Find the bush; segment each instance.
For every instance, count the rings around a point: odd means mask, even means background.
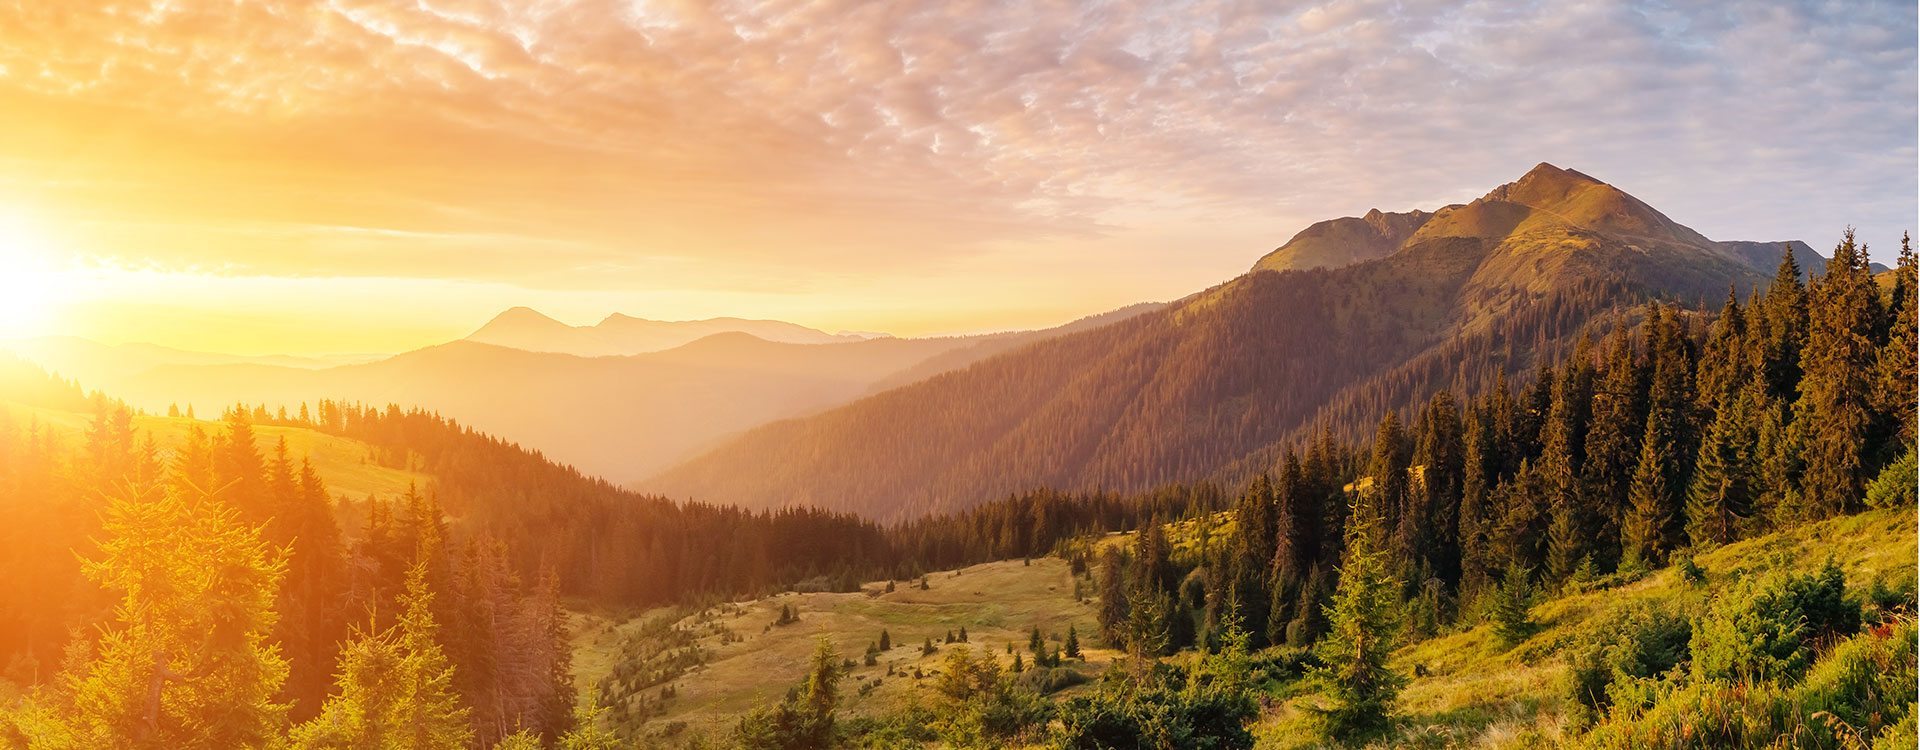
[[[1920,463],[1913,446],[1909,446],[1902,456],[1884,469],[1868,486],[1865,499],[1870,508],[1892,508],[1916,505],[1917,482],[1920,482]]]
[[[1070,668],[1057,667],[1053,668],[1038,668],[1027,670],[1012,681],[1015,686],[1039,695],[1048,695],[1073,686],[1086,683],[1089,679],[1085,674]]]
[[[1704,679],[1735,680],[1797,680],[1811,663],[1815,641],[1857,632],[1861,621],[1860,605],[1846,597],[1844,574],[1831,559],[1819,573],[1775,577],[1750,590],[1718,602],[1711,612],[1694,623],[1691,644],[1694,676]]]
[[[1910,748],[1914,746],[1913,685],[1920,677],[1915,668],[1915,628],[1909,620],[1897,626],[1846,639],[1813,666],[1800,686],[1787,688],[1774,681],[1697,680],[1684,687],[1665,691],[1647,711],[1616,715],[1589,733],[1581,744],[1593,748],[1862,748]]]
[[[1657,690],[1656,680],[1687,658],[1691,629],[1689,621],[1678,613],[1641,605],[1627,608],[1614,616],[1601,620],[1587,639],[1592,645],[1573,654],[1570,660],[1568,695],[1578,717],[1588,720],[1597,720],[1605,716],[1613,705],[1623,705],[1635,711],[1650,703]]]

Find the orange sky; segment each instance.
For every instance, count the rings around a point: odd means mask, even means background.
[[[1048,325],[1137,301],[1171,299],[1230,277],[1313,219],[1465,201],[1543,159],[1608,179],[1715,238],[1828,241],[1851,222],[1882,250],[1914,222],[1913,7],[1896,3],[1840,12],[1815,4],[1691,12],[1629,3],[1566,4],[1549,12],[1360,2],[1331,5],[930,2],[709,3],[648,0],[164,0],[153,2],[0,0],[0,337],[52,333],[245,353],[391,352],[462,335],[505,307],[525,304],[578,324],[618,311],[651,318],[774,317],[818,327],[916,334]]]

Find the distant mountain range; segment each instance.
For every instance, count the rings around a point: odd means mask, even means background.
[[[1133,491],[1175,481],[1243,477],[1266,466],[1279,446],[1320,424],[1349,435],[1367,429],[1387,408],[1410,408],[1441,388],[1476,392],[1564,350],[1578,334],[1600,332],[1655,297],[1717,304],[1731,286],[1744,292],[1768,281],[1786,246],[1809,272],[1825,266],[1804,242],[1718,242],[1702,236],[1621,190],[1579,172],[1544,164],[1470,203],[1426,211],[1370,214],[1315,224],[1258,262],[1250,273],[1165,307],[1105,326],[1051,339],[809,417],[765,424],[640,484],[641,489],[758,507],[814,505],[894,520],[950,510],[1032,487]]]
[[[727,435],[774,420],[804,415],[842,404],[894,384],[939,374],[1027,343],[1121,319],[1155,307],[1139,305],[1046,330],[917,339],[828,334],[783,322],[734,319],[663,323],[616,315],[596,326],[576,328],[521,307],[503,313],[467,339],[352,364],[292,357],[237,357],[144,346],[107,346],[80,339],[39,339],[6,345],[30,361],[152,412],[191,405],[205,418],[236,402],[296,407],[322,398],[427,408],[543,452],[549,457],[615,481],[631,481],[654,473]],[[699,337],[662,350],[587,356],[557,350],[606,352],[655,346],[697,333]]]
[[[723,318],[689,321],[655,321],[614,313],[593,326],[571,326],[526,307],[514,307],[502,313],[468,336],[465,340],[528,351],[562,353],[586,357],[630,355],[667,350],[718,334],[738,333],[775,343],[810,344],[844,343],[882,337],[870,334],[832,334],[784,321]]]

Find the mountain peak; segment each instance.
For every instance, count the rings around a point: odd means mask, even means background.
[[[527,306],[514,306],[500,313],[483,326],[482,330],[497,326],[516,325],[565,325],[555,319]]]
[[[1546,162],[1540,162],[1516,181],[1499,186],[1485,196],[1482,200],[1489,201],[1499,200],[1537,207],[1544,207],[1565,201],[1582,191],[1595,186],[1618,192],[1615,188],[1586,174],[1573,170],[1561,168]]]

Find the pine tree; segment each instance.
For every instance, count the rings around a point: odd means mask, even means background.
[[[1645,370],[1638,364],[1632,338],[1623,326],[1611,338],[1603,370],[1593,391],[1585,460],[1582,469],[1582,507],[1591,514],[1588,520],[1595,524],[1591,547],[1597,560],[1612,561],[1618,553],[1624,512],[1629,506],[1629,492],[1640,455],[1646,420],[1644,401],[1647,388]]]
[[[232,508],[207,496],[136,488],[107,502],[98,557],[84,561],[83,573],[109,591],[119,594],[114,624],[102,633],[89,659],[65,678],[74,711],[64,719],[79,747],[257,748],[271,743],[285,720],[287,705],[274,700],[286,676],[287,664],[268,640],[275,624],[274,598],[286,564]]]
[[[1878,363],[1878,348],[1873,340],[1874,322],[1879,314],[1879,294],[1867,272],[1863,247],[1856,247],[1852,230],[1848,230],[1824,273],[1811,290],[1808,333],[1802,359],[1804,374],[1799,384],[1799,398],[1795,406],[1795,419],[1806,424],[1804,449],[1806,463],[1802,491],[1805,517],[1819,519],[1858,509],[1871,468],[1863,451],[1874,416],[1869,405],[1874,393],[1872,378]]]
[[[1441,390],[1432,397],[1420,417],[1413,459],[1417,480],[1410,492],[1409,516],[1418,520],[1411,524],[1402,523],[1401,547],[1412,550],[1421,567],[1446,584],[1457,584],[1460,577],[1459,509],[1462,502],[1464,463],[1463,427],[1459,408],[1452,393]]]
[[[1592,376],[1586,364],[1590,357],[1588,345],[1584,336],[1555,384],[1544,430],[1542,450],[1538,464],[1549,518],[1546,560],[1550,577],[1556,581],[1565,579],[1581,557],[1593,554],[1592,541],[1599,525],[1590,518],[1581,481],[1586,426],[1589,420],[1587,412],[1592,400]]]
[[[843,676],[839,658],[828,639],[823,636],[817,641],[807,676],[800,686],[774,707],[752,711],[736,726],[733,745],[748,750],[824,750],[835,745],[835,712],[838,701],[838,681]]]
[[[1802,272],[1793,255],[1792,246],[1784,248],[1782,259],[1775,276],[1748,323],[1756,329],[1755,343],[1757,374],[1765,383],[1768,401],[1791,404],[1797,397],[1799,382],[1802,376],[1802,352],[1809,325],[1809,312],[1806,288],[1803,283]]]
[[[1731,542],[1738,536],[1745,519],[1753,513],[1755,436],[1748,411],[1755,396],[1750,394],[1723,403],[1702,442],[1686,504],[1686,533],[1693,545],[1702,548]]]
[[[1671,309],[1661,308],[1650,311],[1646,326],[1652,373],[1647,420],[1629,494],[1629,513],[1622,526],[1624,557],[1641,564],[1660,564],[1675,544],[1683,495],[1694,450],[1690,425],[1690,407],[1693,402],[1691,376],[1693,369],[1679,325]]]
[[[1529,618],[1532,594],[1529,572],[1521,566],[1513,565],[1508,567],[1500,585],[1495,593],[1491,613],[1494,634],[1500,642],[1510,647],[1518,644],[1531,634],[1533,626]]]
[[[1363,505],[1356,506],[1347,536],[1347,552],[1339,572],[1339,582],[1326,612],[1329,628],[1314,650],[1322,665],[1311,672],[1312,681],[1329,703],[1318,709],[1329,737],[1342,742],[1356,742],[1379,735],[1390,727],[1397,697],[1406,679],[1388,665],[1398,630],[1399,583],[1391,578],[1383,554],[1376,545],[1378,518]]]
[[[1754,376],[1746,312],[1741,307],[1735,289],[1730,286],[1726,300],[1711,326],[1708,337],[1700,355],[1696,380],[1699,412],[1710,418],[1723,405],[1737,398]]]
[[[1072,659],[1078,659],[1082,657],[1076,629],[1070,624],[1064,646],[1064,652],[1066,657]]]
[[[1362,494],[1361,502],[1369,506],[1366,510],[1380,521],[1372,531],[1380,537],[1373,544],[1393,555],[1388,564],[1395,570],[1403,573],[1409,561],[1401,555],[1411,554],[1410,550],[1390,549],[1392,539],[1406,505],[1410,454],[1397,412],[1388,411],[1381,421],[1375,435],[1368,475],[1371,480],[1371,490]]]
[[[1489,581],[1493,570],[1490,533],[1493,519],[1492,492],[1499,479],[1497,456],[1492,429],[1482,407],[1469,407],[1466,412],[1462,441],[1463,451],[1462,495],[1457,523],[1461,564],[1460,588],[1464,591],[1477,590]]]
[[[1882,411],[1893,437],[1888,443],[1895,454],[1900,444],[1913,445],[1916,440],[1916,379],[1920,377],[1920,363],[1916,363],[1916,346],[1920,346],[1920,331],[1916,331],[1916,313],[1920,309],[1920,266],[1908,235],[1903,234],[1900,253],[1890,294],[1890,327],[1878,361],[1875,402]]]

